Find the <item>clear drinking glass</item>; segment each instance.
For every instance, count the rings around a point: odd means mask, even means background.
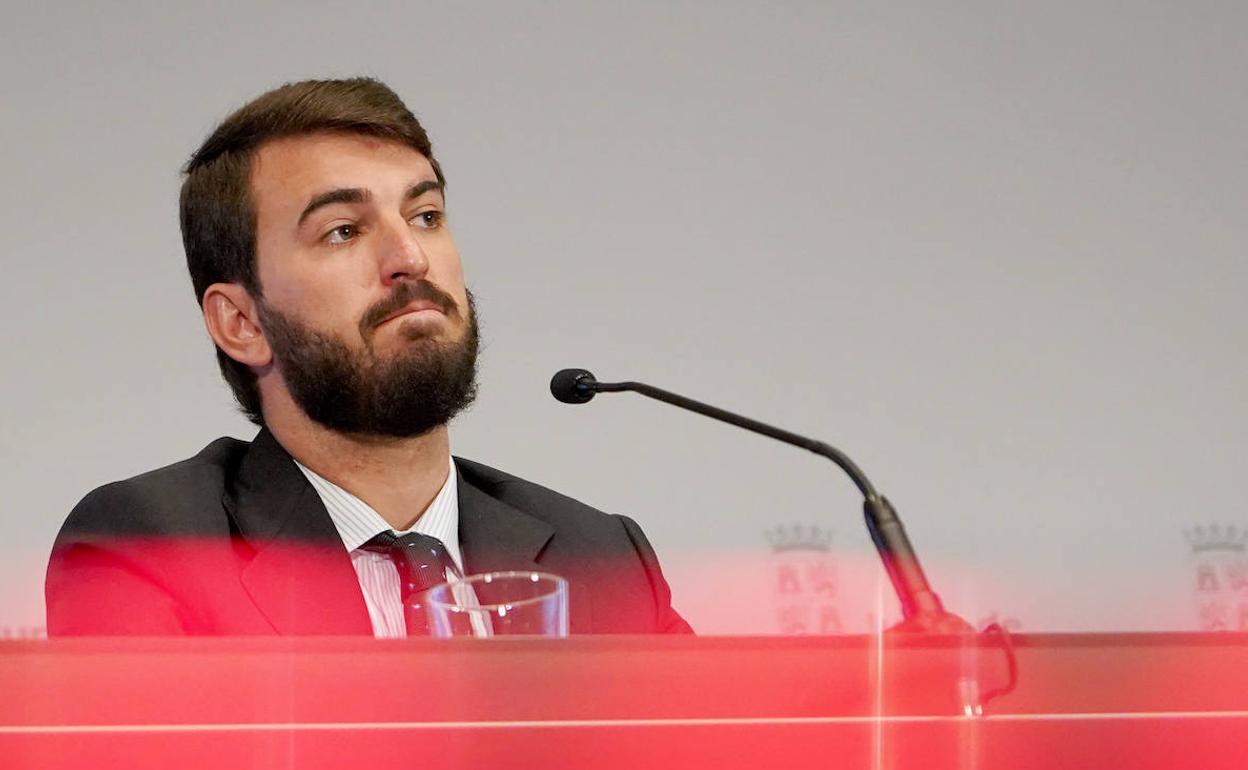
[[[438,637],[544,636],[549,637],[566,637],[568,633],[568,586],[566,580],[553,574],[527,571],[511,571],[478,574],[435,586],[422,596],[431,635]]]

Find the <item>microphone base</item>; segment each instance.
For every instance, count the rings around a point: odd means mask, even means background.
[[[952,613],[941,611],[920,613],[902,621],[884,631],[885,635],[912,635],[916,634],[935,635],[976,635],[976,631],[967,621]]]

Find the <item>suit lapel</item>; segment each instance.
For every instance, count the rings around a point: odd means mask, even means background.
[[[542,552],[555,534],[555,529],[549,524],[503,501],[476,483],[472,470],[457,460],[459,505],[459,536],[466,573],[480,574],[486,572],[518,570],[533,570],[559,574],[557,566],[544,562]],[[569,605],[570,625],[575,632],[591,628],[591,611],[588,588],[569,583]]]
[[[224,502],[253,555],[242,571],[242,584],[256,605],[279,633],[286,635],[345,634],[371,634],[371,624],[357,577],[343,543],[319,496],[270,432],[261,430],[241,462],[234,487],[227,490]]]
[[[371,635],[372,627],[356,574],[339,535],[319,496],[272,434],[262,428],[240,464],[234,486],[227,490],[223,501],[252,555],[242,571],[242,584],[259,610],[280,634],[288,635]],[[471,473],[461,462],[458,475],[459,537],[467,573],[514,570],[533,570],[559,573],[558,566],[544,563],[541,555],[556,531],[549,524],[497,498],[470,479]],[[574,631],[592,629],[589,587],[572,583],[569,590],[570,623]]]

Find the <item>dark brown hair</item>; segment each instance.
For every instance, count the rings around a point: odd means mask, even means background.
[[[202,303],[207,286],[220,282],[241,284],[254,298],[263,298],[256,266],[256,218],[250,192],[251,160],[264,143],[281,138],[323,132],[357,133],[397,141],[415,149],[430,160],[439,182],[446,183],[424,128],[396,94],[386,85],[370,77],[338,80],[308,80],[284,85],[251,101],[226,118],[187,162],[180,198],[180,221],[187,263],[197,300]],[[232,389],[242,411],[254,424],[263,424],[257,377],[251,368],[232,359],[218,347],[217,356],[222,375]]]

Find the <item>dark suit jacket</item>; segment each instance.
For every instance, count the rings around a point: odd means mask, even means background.
[[[45,580],[49,635],[246,635],[371,634],[370,620],[350,558],[319,496],[273,436],[263,429],[252,443],[220,438],[189,460],[92,491],[70,514],[55,543]],[[459,532],[466,573],[529,568],[557,574],[569,580],[570,625],[572,633],[629,633],[690,632],[688,625],[670,606],[670,593],[651,547],[636,523],[625,517],[605,514],[552,491],[473,462],[456,458],[460,512]]]

